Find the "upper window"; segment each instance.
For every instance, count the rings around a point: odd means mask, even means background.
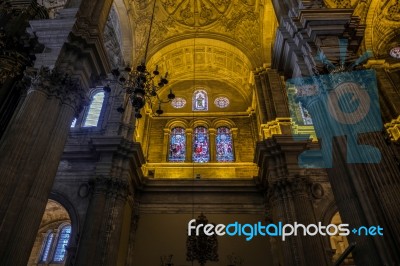
[[[216,160],[219,162],[233,162],[234,160],[233,146],[232,139],[232,135],[230,129],[226,127],[220,127],[217,129],[216,142]]]
[[[208,99],[207,92],[204,90],[196,90],[193,95],[193,101],[192,105],[193,107],[193,111],[207,111],[208,109]]]
[[[93,99],[89,108],[89,110],[85,120],[84,127],[86,127],[97,126],[102,108],[104,99],[104,92],[103,91],[96,93],[93,97]]]
[[[393,58],[400,59],[400,47],[395,47],[390,50],[390,54]]]
[[[197,162],[201,163],[205,162],[209,162],[210,158],[209,147],[209,141],[208,132],[207,128],[200,126],[201,127],[197,127],[194,129],[193,140],[193,162]]]
[[[71,225],[67,225],[63,227],[62,228],[59,234],[57,244],[54,255],[54,257],[53,261],[56,262],[60,262],[64,261],[66,252],[66,248],[68,244],[70,238],[71,232]]]
[[[186,153],[186,144],[185,129],[180,127],[176,127],[171,130],[170,140],[169,151],[169,161],[174,162],[183,162],[185,161]]]
[[[230,103],[228,98],[226,97],[219,97],[215,99],[214,103],[217,107],[221,108],[225,108],[229,106],[229,102]]]

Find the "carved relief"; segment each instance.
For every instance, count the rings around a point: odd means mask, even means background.
[[[358,0],[324,0],[325,3],[327,7],[332,8],[354,8],[357,4]]]
[[[388,7],[386,17],[388,20],[396,21],[400,21],[400,2],[398,1],[394,1],[394,3]]]
[[[66,4],[67,0],[37,0],[37,3],[47,9],[48,15],[50,19],[54,19],[58,14],[59,11],[64,8],[65,4]]]
[[[118,68],[124,65],[124,62],[121,49],[121,30],[117,15],[114,7],[112,7],[105,28],[104,27],[103,40],[104,44],[112,69]]]
[[[168,14],[168,15],[173,17],[177,22],[186,26],[205,26],[211,24],[217,20],[226,12],[232,2],[228,0],[184,0],[176,1],[166,0],[162,0],[162,5],[164,9]]]

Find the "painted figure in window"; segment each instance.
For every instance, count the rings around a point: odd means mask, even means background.
[[[216,142],[216,160],[219,162],[230,162],[234,161],[233,145],[232,140],[232,136],[229,128],[225,127],[220,127],[217,129]]]
[[[182,128],[178,127],[173,129],[172,128],[170,140],[169,155],[169,161],[174,162],[184,162],[185,160],[186,151],[185,147],[186,143],[185,130]]]
[[[193,162],[198,162],[200,163],[205,162],[209,162],[210,157],[209,154],[209,148],[208,133],[207,128],[203,127],[198,127],[194,129],[193,144]]]
[[[206,91],[202,90],[198,90],[194,92],[193,99],[193,110],[198,111],[204,111],[208,110],[208,100]]]

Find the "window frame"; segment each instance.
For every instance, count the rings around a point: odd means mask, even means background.
[[[104,91],[103,86],[100,87],[97,87],[91,90],[89,94],[90,94],[90,104],[84,107],[83,111],[80,113],[78,117],[74,118],[75,119],[76,119],[75,125],[76,126],[72,127],[73,120],[71,123],[70,130],[74,131],[81,130],[85,130],[89,131],[103,128],[104,123],[104,119],[106,111],[110,93]],[[86,121],[93,101],[93,98],[99,93],[104,93],[104,96],[102,105],[100,111],[99,117],[96,126],[85,126]]]

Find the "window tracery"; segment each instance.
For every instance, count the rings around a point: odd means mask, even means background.
[[[229,106],[230,102],[228,98],[226,97],[217,97],[214,102],[215,105],[219,108],[225,108]]]

